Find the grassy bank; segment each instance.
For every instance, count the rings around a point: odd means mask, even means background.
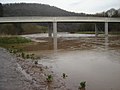
[[[11,46],[16,46],[16,47],[19,46],[20,44],[26,44],[26,43],[30,43],[32,41],[23,37],[19,37],[19,36],[2,36],[0,37],[0,46],[5,48],[10,48]],[[18,44],[19,44],[19,45]]]

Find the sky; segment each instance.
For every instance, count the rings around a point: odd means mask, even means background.
[[[18,3],[22,2],[31,3],[35,3],[48,4],[52,6],[55,6],[68,11],[79,13],[83,12],[84,13],[93,14],[99,12],[105,11],[112,8],[119,9],[120,7],[120,0],[0,0],[1,3]]]

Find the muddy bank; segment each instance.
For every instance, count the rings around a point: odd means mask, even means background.
[[[58,49],[74,49],[72,48],[76,49],[74,48],[78,49],[82,48],[80,49],[90,49],[95,47],[91,44],[93,43],[89,43],[91,41],[87,40],[81,39],[77,39],[71,40],[73,39],[68,40],[63,38],[58,38],[58,44],[57,42],[58,46]],[[22,48],[27,51],[31,51],[46,50],[53,50],[53,39],[52,38],[48,39],[50,38],[36,38],[36,40],[38,40],[42,41],[43,40],[47,42],[37,42],[26,47],[26,46]],[[88,42],[86,41],[90,41]]]
[[[17,61],[20,66],[21,66],[22,70],[23,70],[25,71],[24,76],[25,74],[27,78],[32,81],[33,85],[35,85],[36,90],[67,90],[66,85],[65,87],[65,83],[62,78],[61,78],[54,74],[55,73],[46,66],[41,65],[43,64],[35,64],[35,61],[34,60],[30,60],[29,58],[29,60],[25,60],[21,58],[17,58]],[[53,81],[49,82],[47,81],[48,75],[51,75],[53,79],[51,80]]]
[[[108,46],[106,47],[115,48],[119,48],[120,46],[120,36],[110,36],[112,37],[108,37],[106,41],[106,38],[104,37],[96,37],[98,38],[94,37],[76,37],[78,38],[74,37],[72,37],[66,38],[68,37],[63,38],[63,37],[58,38],[57,47],[58,45],[58,50],[66,50],[70,49],[68,50],[74,49],[72,50],[78,49],[76,50],[80,49],[84,50],[83,49],[89,50],[87,49],[94,49],[100,46],[101,47]],[[32,51],[47,50],[53,50],[53,39],[51,38],[45,37],[42,37],[38,38],[34,38],[35,40],[40,41],[45,41],[43,42],[37,42],[28,46],[23,47],[24,49],[24,50],[28,51]]]
[[[17,55],[11,53],[11,55],[7,50],[0,48],[0,62],[1,60],[0,67],[0,90],[67,90],[66,85],[65,87],[65,82],[63,80],[61,76],[62,76],[62,73],[60,77],[59,77],[51,70],[46,66],[44,66],[41,64],[36,64],[35,61],[37,60],[28,59],[24,59],[20,57],[17,57]],[[52,80],[49,82],[47,79],[50,74],[52,76]]]
[[[0,90],[35,90],[34,87],[35,89],[34,84],[33,86],[30,80],[29,82],[29,80],[25,78],[25,76],[20,72],[19,71],[17,67],[17,65],[16,58],[10,55],[7,51],[8,50],[6,50],[2,48],[0,48]]]

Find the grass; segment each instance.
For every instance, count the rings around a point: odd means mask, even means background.
[[[0,44],[14,44],[27,43],[32,41],[23,37],[19,37],[15,36],[17,37],[0,37]]]
[[[53,76],[52,75],[48,75],[46,79],[48,83],[49,82],[52,82],[53,80]]]
[[[29,39],[24,38],[24,37],[15,36],[11,36],[3,35],[5,36],[0,36],[0,47],[6,48],[7,49],[12,47],[13,45],[15,48],[22,49],[20,48],[27,44],[31,43],[33,42]]]
[[[80,85],[79,89],[81,90],[85,90],[86,84],[85,80],[84,82],[83,80],[81,83],[80,81]]]
[[[29,39],[23,38],[25,37],[13,36],[9,36],[5,35],[7,36],[3,35],[5,36],[0,36],[0,47],[6,48],[9,52],[14,54],[19,57],[22,57],[24,59],[32,59],[32,60],[36,59],[40,59],[40,57],[36,56],[33,54],[24,53],[28,50],[26,50],[25,47],[30,47],[28,46],[35,43],[33,42]]]
[[[62,76],[63,78],[64,80],[67,76],[68,77],[64,72]]]

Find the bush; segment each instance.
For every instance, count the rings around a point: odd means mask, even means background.
[[[49,82],[52,82],[53,80],[53,76],[52,75],[48,75],[46,79],[48,83]]]

